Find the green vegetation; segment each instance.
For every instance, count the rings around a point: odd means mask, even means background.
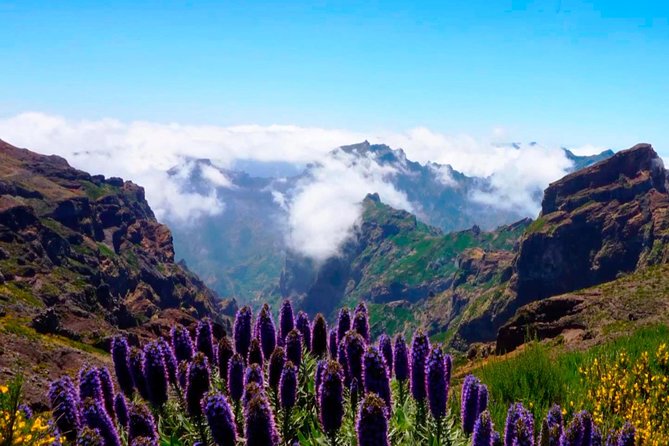
[[[579,371],[596,359],[601,362],[613,361],[622,350],[626,351],[631,362],[638,360],[645,351],[653,352],[663,343],[669,341],[669,328],[665,325],[653,325],[640,328],[631,335],[621,337],[585,351],[567,351],[561,346],[535,342],[527,344],[524,349],[507,357],[494,357],[486,360],[471,371],[490,387],[491,394],[491,415],[498,425],[504,421],[508,407],[511,403],[519,401],[532,408],[535,417],[543,417],[551,405],[556,403],[569,410],[576,408],[593,409],[587,398],[587,387]]]

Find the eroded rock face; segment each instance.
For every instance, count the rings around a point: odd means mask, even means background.
[[[566,299],[544,302],[544,299],[612,281],[621,276],[649,266],[669,262],[669,195],[667,191],[667,176],[662,161],[649,144],[639,144],[594,165],[569,175],[549,186],[545,191],[541,214],[528,228],[520,241],[518,252],[513,262],[513,273],[505,289],[492,299],[486,309],[460,326],[457,333],[464,343],[492,341],[499,328],[504,326],[498,337],[498,349],[512,349],[524,341],[526,328],[531,325],[538,336],[549,337],[556,333],[569,329],[569,313],[581,309],[577,302]],[[531,323],[526,320],[528,314],[537,319]]]
[[[27,300],[35,307],[43,305],[56,308],[62,316],[58,328],[80,330],[82,338],[104,336],[119,328],[143,327],[165,319],[194,319],[208,316],[221,323],[225,323],[221,308],[233,307],[226,312],[232,312],[236,306],[234,302],[221,306],[218,298],[193,274],[174,262],[174,251],[170,229],[158,222],[145,199],[143,188],[118,178],[105,179],[102,175],[93,176],[70,167],[61,157],[41,155],[0,142],[0,267],[5,283],[0,291],[10,299]],[[89,319],[89,324],[78,321],[75,327],[68,327],[68,315],[75,314]],[[54,320],[42,316],[37,327],[50,329]],[[30,313],[30,305],[21,305],[22,312]]]
[[[546,188],[540,217],[521,242],[511,286],[516,291],[521,304],[612,280],[621,273],[631,272],[640,266],[666,261],[669,198],[666,187],[666,173],[662,161],[650,145],[641,143],[600,163],[567,176]]]

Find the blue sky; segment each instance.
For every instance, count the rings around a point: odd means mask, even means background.
[[[510,139],[566,144],[591,144],[621,148],[642,140],[652,142],[665,155],[669,148],[669,1],[460,1],[224,2],[115,1],[111,3],[79,1],[0,1],[0,118],[26,111],[36,111],[79,119],[115,118],[125,121],[139,120],[219,125],[280,123],[369,132],[380,130],[403,130],[421,125],[440,132],[489,136],[495,127],[503,128]]]

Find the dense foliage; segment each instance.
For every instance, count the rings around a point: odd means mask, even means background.
[[[531,404],[516,401],[509,405],[504,421],[496,425],[491,409],[496,393],[474,375],[467,375],[457,389],[452,379],[453,359],[418,329],[409,343],[400,334],[391,340],[385,335],[375,342],[369,340],[367,308],[361,304],[352,311],[341,311],[336,330],[329,330],[320,314],[312,321],[303,313],[294,316],[290,302],[283,303],[277,328],[266,306],[254,320],[250,307],[239,309],[232,338],[215,339],[209,320],[200,321],[191,334],[185,327],[175,326],[169,338],[130,348],[125,337],[115,338],[111,349],[119,389],[117,393],[106,368],[83,367],[76,382],[67,377],[54,382],[49,393],[54,428],[44,427],[49,444],[111,445],[314,445],[430,445],[518,446],[533,445],[579,446],[655,444],[663,440],[644,426],[633,427],[650,419],[655,432],[666,427],[666,377],[650,373],[665,371],[668,363],[666,345],[655,351],[654,365],[627,367],[621,358],[613,370],[597,362],[582,371],[586,384],[591,378],[601,386],[590,395],[596,402],[594,412],[566,410],[554,404],[543,418],[536,417]],[[631,391],[610,390],[604,386],[625,369]],[[657,407],[647,410],[647,418],[638,415],[642,402],[633,394],[636,387]],[[33,430],[46,425],[41,421],[32,421]],[[607,395],[625,395],[610,402]]]

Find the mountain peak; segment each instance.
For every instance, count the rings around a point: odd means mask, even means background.
[[[568,175],[552,184],[546,189],[542,205],[542,214],[547,214],[555,211],[563,207],[574,207],[575,202],[581,203],[591,193],[598,195],[607,190],[619,188],[621,183],[625,182],[625,187],[628,191],[631,187],[648,189],[655,188],[661,191],[665,191],[665,185],[666,175],[662,161],[650,144],[638,144],[631,148],[618,152],[612,156],[597,163]]]

